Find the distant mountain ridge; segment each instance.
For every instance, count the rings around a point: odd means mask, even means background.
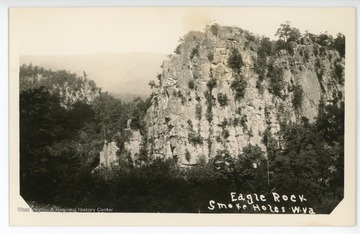
[[[122,95],[129,94],[131,95],[146,96],[150,95],[151,91],[149,85],[148,86],[149,81],[155,79],[159,71],[160,73],[162,63],[166,56],[162,54],[135,52],[137,53],[118,54],[108,53],[104,53],[84,55],[72,55],[50,56],[40,56],[32,55],[20,56],[20,64],[32,64],[35,66],[40,66],[46,69],[59,70],[64,69],[82,76],[84,71],[85,71],[88,78],[95,81],[98,87],[101,87],[103,91],[107,91],[111,93]]]

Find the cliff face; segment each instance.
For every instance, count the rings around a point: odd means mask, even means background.
[[[100,94],[100,89],[96,87],[95,82],[86,78],[86,76],[82,77],[64,70],[54,71],[48,70],[41,67],[23,64],[20,68],[20,91],[31,89],[36,89],[42,87],[46,88],[51,94],[58,95],[61,99],[61,106],[68,107],[75,103],[79,101],[89,104]]]
[[[69,106],[77,102],[77,101],[81,101],[86,103],[89,104],[93,101],[94,101],[96,97],[98,97],[100,93],[99,89],[95,87],[94,83],[90,81],[85,78],[79,78],[80,82],[75,83],[69,82],[65,82],[63,85],[55,84],[53,86],[52,92],[57,94],[62,98],[63,102],[62,102],[64,106]]]
[[[119,149],[116,145],[116,143],[114,142],[107,143],[107,141],[105,140],[103,148],[101,152],[100,153],[100,162],[98,167],[109,168],[110,168],[115,165],[118,165],[117,160],[117,154],[116,154]]]
[[[158,76],[159,84],[154,87],[152,103],[146,115],[148,152],[154,157],[176,158],[180,164],[196,164],[200,157],[208,159],[217,155],[219,151],[228,150],[230,154],[235,156],[242,152],[243,147],[249,144],[260,146],[266,153],[266,148],[262,141],[265,130],[269,131],[275,138],[281,123],[301,121],[302,116],[312,121],[317,117],[319,101],[330,102],[335,99],[343,99],[343,73],[344,61],[336,50],[327,49],[305,36],[296,41],[287,41],[280,45],[262,38],[257,37],[242,29],[231,27],[219,27],[215,25],[207,28],[204,32],[191,32],[185,35],[181,43],[172,55],[162,64],[162,73]]]

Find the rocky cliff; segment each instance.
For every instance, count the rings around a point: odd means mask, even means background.
[[[280,128],[281,123],[298,122],[304,117],[312,121],[316,118],[320,101],[331,102],[336,99],[343,99],[344,85],[344,60],[337,50],[331,48],[331,37],[322,38],[308,33],[297,38],[272,42],[268,38],[256,36],[239,28],[214,25],[201,32],[193,31],[184,36],[176,50],[162,65],[162,72],[158,77],[158,84],[154,87],[151,107],[147,110],[147,149],[150,156],[157,157],[174,158],[181,164],[196,164],[201,157],[207,160],[215,156],[222,150],[226,150],[233,156],[240,155],[243,147],[249,144],[260,146],[266,152],[263,137],[266,130],[275,137]]]
[[[20,91],[21,91],[43,87],[45,88],[52,94],[59,96],[61,100],[61,106],[68,107],[77,102],[84,102],[88,104],[95,100],[95,98],[99,96],[100,92],[100,89],[96,87],[95,82],[91,80],[86,77],[86,73],[84,71],[84,76],[79,76],[74,73],[71,73],[65,70],[61,70],[55,71],[45,69],[41,67],[36,66],[23,64],[20,68]]]

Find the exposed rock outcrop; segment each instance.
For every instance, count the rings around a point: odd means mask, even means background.
[[[136,160],[138,159],[140,153],[140,149],[143,138],[141,135],[139,130],[133,130],[129,129],[128,131],[131,131],[131,135],[128,141],[125,142],[124,145],[125,150],[130,153],[131,157]]]
[[[114,141],[107,143],[107,141],[105,140],[103,148],[101,152],[100,153],[100,162],[98,167],[103,168],[111,168],[111,167],[119,165],[118,160],[117,152],[119,149]]]
[[[191,32],[184,36],[183,40],[172,55],[162,64],[162,73],[159,77],[159,82],[153,94],[151,106],[148,110],[146,118],[147,126],[147,150],[151,156],[177,159],[180,164],[196,164],[200,156],[208,159],[213,157],[221,150],[227,150],[230,154],[235,156],[241,153],[243,147],[249,144],[260,146],[266,153],[266,148],[262,140],[266,128],[276,137],[282,122],[299,122],[303,116],[313,121],[317,114],[320,100],[327,101],[343,98],[344,85],[341,81],[344,75],[341,71],[344,67],[344,61],[336,50],[327,49],[305,37],[297,42],[289,42],[286,49],[272,48],[273,52],[264,52],[264,40],[236,27],[217,27],[215,31],[213,27],[206,28],[205,32]],[[273,42],[272,47],[276,46]]]
[[[62,99],[62,104],[65,106],[69,106],[77,102],[77,101],[81,101],[89,104],[93,101],[98,97],[100,93],[99,89],[95,87],[93,81],[87,79],[80,76],[79,80],[83,81],[81,82],[74,83],[66,82],[62,85],[56,84],[53,85],[52,92],[58,94]]]
[[[41,67],[23,64],[20,69],[20,90],[22,91],[32,89],[36,89],[42,87],[44,87],[52,94],[59,96],[61,100],[61,105],[66,108],[77,102],[84,102],[88,104],[94,101],[100,94],[100,89],[96,87],[95,82],[87,78],[85,71],[83,76],[79,76],[74,73],[69,72],[64,70],[55,71],[47,70]]]

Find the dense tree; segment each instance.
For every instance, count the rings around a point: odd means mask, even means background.
[[[269,77],[269,86],[268,88],[270,92],[277,96],[281,98],[283,97],[284,84],[283,77],[283,69],[280,67],[275,67],[274,64],[270,63],[268,67],[267,77]]]
[[[244,98],[245,94],[245,90],[247,86],[247,82],[243,76],[241,75],[235,75],[235,77],[233,81],[231,83],[230,87],[235,93],[235,100],[239,101]]]
[[[53,172],[54,166],[48,154],[49,149],[46,147],[52,144],[58,138],[64,138],[65,133],[66,124],[63,118],[63,109],[60,105],[59,98],[51,95],[44,88],[27,91],[20,95],[20,193],[25,199],[29,198],[41,200],[50,203],[54,193],[48,193],[49,189],[53,191],[55,184],[55,176]],[[56,125],[56,129],[51,128]]]
[[[263,193],[268,190],[267,181],[267,168],[266,159],[260,147],[249,144],[243,148],[243,153],[238,156],[239,157],[235,164],[235,180],[238,188],[241,192],[246,193]]]
[[[236,73],[239,73],[244,65],[244,64],[241,53],[239,51],[237,48],[233,48],[227,62],[228,62],[229,67]]]
[[[76,144],[72,142],[80,129],[84,127],[86,123],[92,119],[93,113],[89,106],[83,103],[77,103],[70,109],[66,109],[61,106],[59,97],[52,95],[44,88],[25,91],[20,94],[20,180],[21,194],[26,199],[32,199],[44,202],[54,202],[57,189],[63,180],[75,173],[70,169],[80,168],[81,158],[76,154],[77,150]],[[63,174],[70,171],[72,172],[68,174]]]
[[[146,123],[144,119],[145,119],[146,112],[149,107],[150,107],[151,103],[151,97],[150,97],[144,101],[140,98],[136,98],[133,100],[133,104],[134,106],[131,115],[132,120],[130,125],[132,129],[137,130],[139,130],[142,135],[145,135],[145,127]]]
[[[265,37],[263,37],[260,42],[260,46],[259,49],[256,63],[254,64],[255,70],[258,73],[259,77],[259,81],[262,82],[265,78],[267,67],[267,56],[270,56],[273,52],[273,47],[271,42],[269,38]]]
[[[280,132],[280,136],[282,140],[282,150],[278,149],[274,160],[272,161],[270,170],[274,173],[269,184],[278,191],[283,192],[301,193],[306,195],[309,199],[311,205],[320,213],[327,213],[331,211],[343,197],[344,173],[344,143],[343,139],[344,133],[344,106],[342,102],[329,105],[320,104],[319,109],[319,114],[316,123],[310,123],[305,117],[300,124],[291,123],[283,126]]]
[[[345,36],[343,34],[339,33],[335,39],[334,38],[333,46],[339,53],[341,57],[345,57]]]
[[[299,29],[290,26],[290,22],[287,21],[286,23],[280,25],[280,27],[277,31],[275,35],[275,36],[279,36],[280,39],[286,42],[288,42],[292,41],[297,42],[298,40],[301,36]]]
[[[293,95],[292,104],[295,109],[295,110],[299,110],[300,109],[302,105],[304,92],[301,85],[294,85],[293,90]]]

